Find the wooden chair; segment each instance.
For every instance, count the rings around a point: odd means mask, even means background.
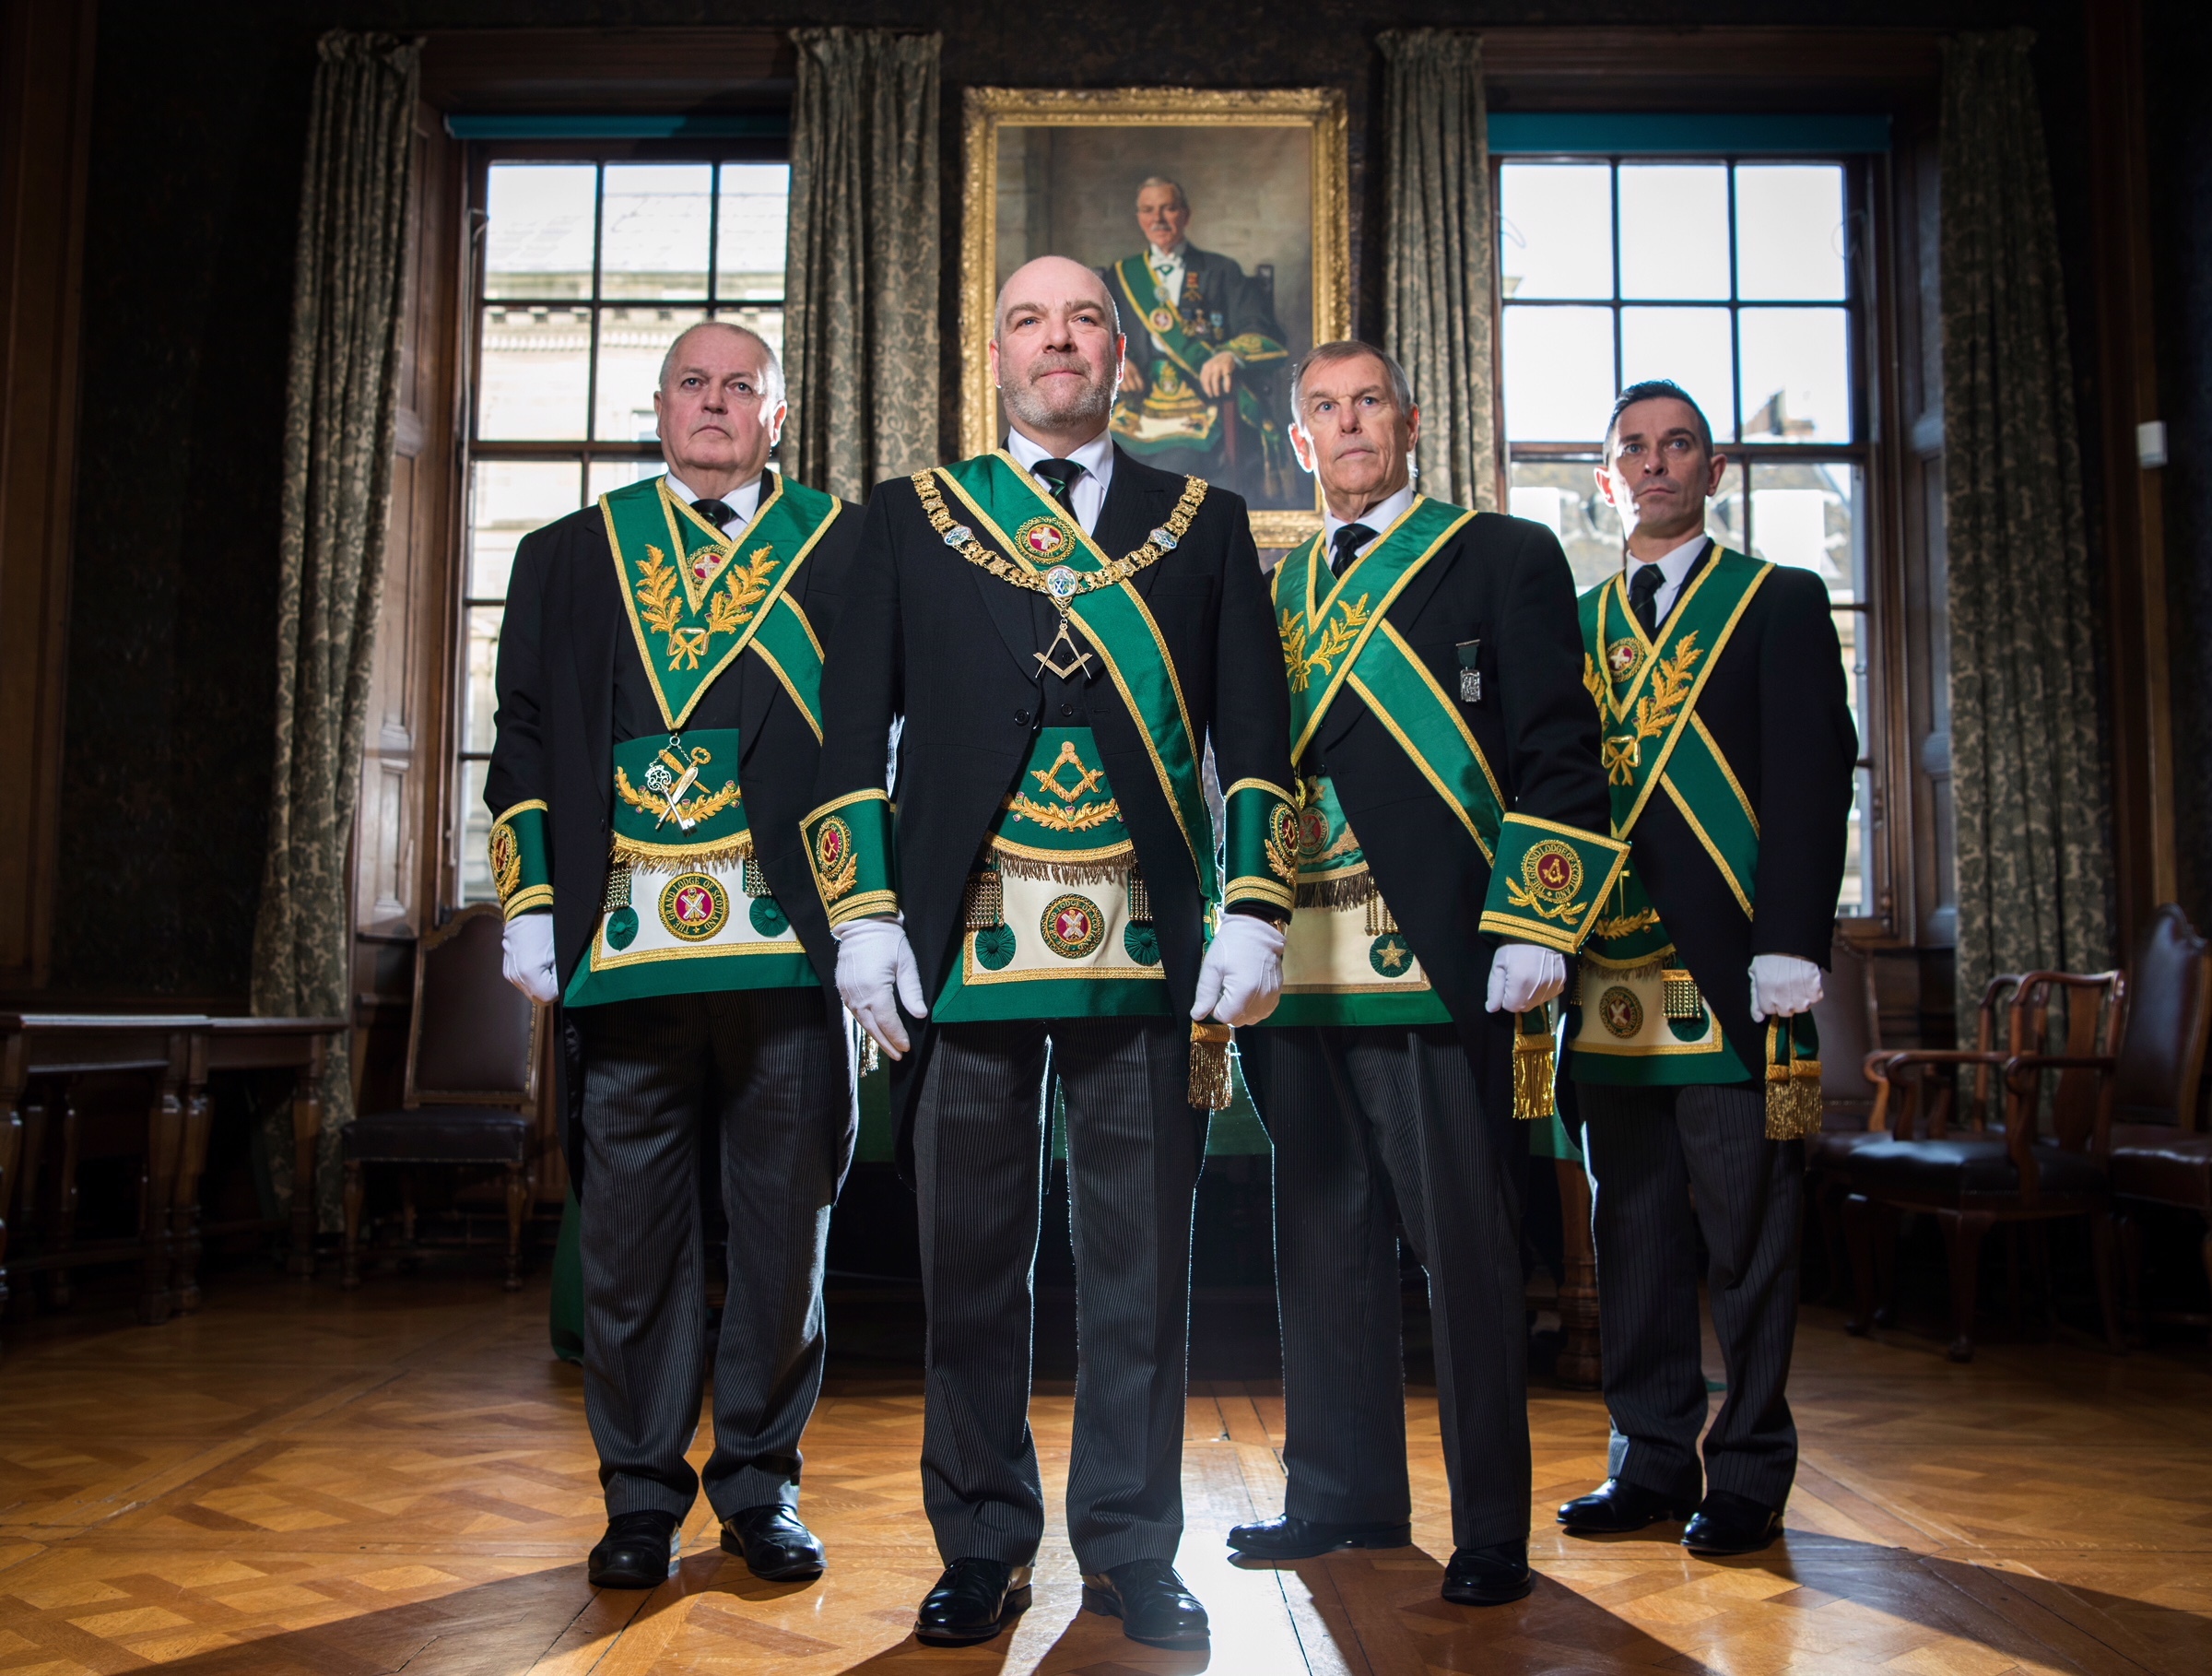
[[[2126,1039],[2113,1077],[2111,1183],[2119,1221],[2130,1321],[2141,1325],[2142,1208],[2153,1205],[2191,1212],[2206,1224],[2199,1251],[2208,1280],[2212,1280],[2212,1134],[2205,1133],[2200,1110],[2200,1084],[2212,1014],[2212,960],[2206,943],[2178,905],[2168,903],[2155,916],[2136,963]],[[2174,1314],[2159,1317],[2205,1326],[2205,1315]]]
[[[372,1163],[501,1168],[505,1171],[508,1231],[505,1288],[518,1290],[521,1238],[530,1197],[538,1009],[501,977],[502,915],[497,905],[482,904],[464,910],[418,941],[402,1110],[359,1115],[341,1136],[346,1172],[343,1287],[359,1285],[359,1243],[364,1166]],[[404,1238],[412,1245],[414,1216],[412,1174],[402,1171]]]
[[[1948,1254],[1953,1322],[1952,1360],[1971,1360],[1981,1244],[1990,1227],[2087,1216],[2108,1342],[2117,1354],[2122,1349],[2114,1292],[2108,1162],[2114,1074],[2125,1037],[2127,980],[2117,971],[2090,974],[2037,972],[1994,978],[1984,994],[1975,1050],[1907,1050],[1869,1054],[1865,1066],[1877,1091],[1869,1127],[1891,1132],[1852,1150],[1841,1169],[1851,1194],[1845,1208],[1854,1280],[1855,1313],[1847,1329],[1864,1335],[1876,1322],[1876,1232],[1900,1210],[1932,1212],[1944,1229]],[[1949,1090],[1930,1103],[1921,1099],[1934,1068],[1947,1080],[1964,1065],[1974,1068],[1975,1096],[1965,1132],[1952,1132]],[[1892,1091],[1900,1080],[1910,1082],[1902,1119],[1925,1118],[1926,1133],[1891,1124]],[[2006,1006],[2005,1048],[1993,1047],[1995,1010]],[[1993,1090],[2004,1106],[2003,1125],[1990,1126],[1987,1101]],[[2063,1038],[2053,1036],[2053,997],[2064,997]],[[2053,1134],[2041,1138],[2041,1113],[2049,1105]],[[2044,1078],[2054,1071],[2058,1080],[2046,1101]]]

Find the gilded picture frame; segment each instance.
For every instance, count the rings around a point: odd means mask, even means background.
[[[1261,549],[1288,548],[1322,527],[1317,486],[1287,457],[1288,364],[1313,344],[1351,335],[1346,98],[1339,89],[1214,90],[1182,88],[1065,89],[971,88],[965,91],[962,226],[960,447],[964,455],[987,452],[1003,441],[1004,420],[985,353],[998,286],[1014,266],[1049,250],[1100,266],[1112,281],[1138,277],[1118,301],[1133,362],[1142,348],[1161,352],[1160,376],[1116,403],[1115,439],[1139,454],[1153,445],[1159,466],[1217,478],[1202,462],[1218,459],[1230,485],[1246,493],[1254,540]],[[1128,301],[1153,274],[1137,264],[1148,252],[1136,216],[1140,183],[1175,182],[1189,226],[1190,269],[1235,291],[1250,318],[1228,318],[1186,273],[1180,297],[1214,306],[1189,311],[1193,336],[1171,342],[1147,336],[1147,319]],[[1245,348],[1253,365],[1239,362],[1230,391],[1211,399],[1166,363],[1167,351],[1196,342],[1198,351]],[[1214,454],[1176,446],[1175,422],[1187,422]],[[1155,313],[1179,333],[1185,324],[1171,308]],[[1277,332],[1238,330],[1254,319]],[[1095,143],[1081,142],[1081,130],[1099,130]],[[1196,419],[1177,420],[1177,402]],[[1171,301],[1162,292],[1138,303]]]

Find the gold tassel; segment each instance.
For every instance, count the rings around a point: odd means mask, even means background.
[[[1227,1109],[1232,1100],[1229,1049],[1234,1034],[1230,1026],[1210,1020],[1194,1022],[1191,1028],[1190,1065],[1187,1099],[1191,1107],[1211,1113]]]
[[[862,1030],[860,1040],[859,1074],[864,1077],[875,1074],[880,1068],[881,1060],[879,1048],[873,1037]]]
[[[1668,968],[1662,971],[1664,1016],[1669,1020],[1694,1021],[1702,1016],[1703,1009],[1700,996],[1693,976],[1686,968]]]
[[[1154,923],[1148,887],[1140,868],[1132,868],[1127,884],[1130,924],[1136,926],[1148,926]]]
[[[1766,1105],[1765,1136],[1771,1140],[1805,1139],[1821,1133],[1823,1109],[1820,1064],[1818,1058],[1798,1056],[1794,1033],[1785,1021],[1774,1020],[1769,1023],[1765,1076]]]
[[[603,897],[603,912],[612,912],[630,908],[632,902],[631,867],[626,862],[616,857],[611,860],[606,880]]]
[[[1372,937],[1399,933],[1401,929],[1387,903],[1377,890],[1367,900],[1367,934]]]
[[[742,884],[747,898],[763,899],[773,897],[768,881],[764,868],[757,856],[747,855],[742,870]]]
[[[963,908],[963,926],[966,930],[975,931],[994,928],[1003,923],[1003,881],[998,871],[987,868],[970,874],[966,881]]]
[[[1527,1122],[1550,1117],[1556,1114],[1556,1057],[1548,1006],[1518,1015],[1513,1060],[1513,1116]]]

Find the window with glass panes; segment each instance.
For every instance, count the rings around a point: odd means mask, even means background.
[[[781,354],[789,164],[760,161],[567,159],[488,162],[477,174],[477,205],[483,214],[465,574],[464,712],[458,734],[459,891],[462,902],[491,900],[483,785],[494,732],[496,657],[510,570],[520,539],[611,490],[663,471],[652,402],[663,353],[686,326],[714,318],[750,327]]]
[[[1864,391],[1863,182],[1850,160],[1674,159],[1580,157],[1497,162],[1500,301],[1500,367],[1511,512],[1547,525],[1559,536],[1581,590],[1617,573],[1624,562],[1620,525],[1594,481],[1613,396],[1630,383],[1665,377],[1685,388],[1705,412],[1728,467],[1709,509],[1709,533],[1729,548],[1819,574],[1830,596],[1863,752],[1869,739],[1868,447]],[[1840,914],[1865,915],[1875,897],[1864,822],[1873,803],[1872,761],[1861,757]]]

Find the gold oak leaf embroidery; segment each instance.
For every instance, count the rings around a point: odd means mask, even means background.
[[[648,627],[665,634],[671,634],[680,625],[682,608],[677,596],[677,575],[661,549],[648,544],[644,560],[636,561],[642,577],[634,589]]]
[[[1691,687],[1690,668],[1703,654],[1696,645],[1697,631],[1684,634],[1675,656],[1661,661],[1653,672],[1651,689],[1637,701],[1636,740],[1658,737],[1671,726]]]
[[[1606,684],[1598,672],[1594,658],[1585,652],[1583,682],[1603,716]]]
[[[752,618],[759,601],[766,595],[769,577],[781,563],[771,556],[771,547],[761,546],[742,562],[730,568],[724,587],[711,597],[707,631],[710,639],[714,633],[734,633]]]
[[[1367,623],[1370,614],[1367,608],[1370,596],[1363,594],[1358,601],[1347,605],[1341,620],[1328,624],[1324,628],[1320,644],[1304,658],[1308,665],[1321,667],[1333,674],[1335,663],[1357,639],[1359,630]]]
[[[1607,941],[1630,936],[1657,925],[1660,918],[1655,909],[1645,908],[1628,915],[1599,918],[1593,923],[1591,935],[1594,940]]]
[[[1304,634],[1304,614],[1285,609],[1280,614],[1278,632],[1284,655],[1287,674],[1291,690],[1300,692],[1306,690],[1310,683],[1310,667],[1303,655]]]

